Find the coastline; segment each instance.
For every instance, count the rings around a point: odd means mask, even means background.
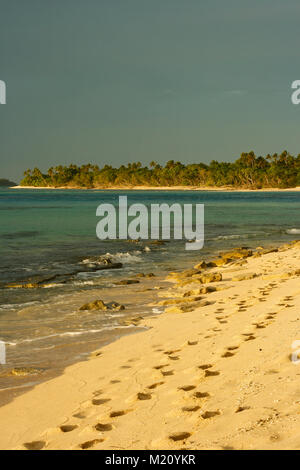
[[[259,251],[253,256],[240,256],[237,260],[203,271],[204,274],[221,274],[222,278],[200,286],[208,288],[206,293],[199,290],[198,274],[191,270],[168,276],[170,283],[160,293],[159,308],[165,307],[165,312],[158,316],[145,318],[140,325],[148,329],[133,335],[125,336],[91,354],[90,360],[69,366],[62,375],[37,386],[0,409],[0,419],[5,425],[5,432],[0,437],[0,449],[44,448],[49,449],[222,449],[226,448],[245,449],[299,448],[299,422],[298,381],[299,369],[291,362],[292,344],[298,337],[300,297],[299,284],[299,255],[300,243],[285,244],[277,251]],[[218,288],[209,293],[211,287]]]
[[[300,186],[292,188],[273,188],[251,189],[239,188],[217,187],[208,187],[186,186],[164,186],[160,187],[146,186],[135,186],[131,187],[123,186],[99,187],[95,188],[73,187],[46,187],[26,186],[22,186],[19,185],[10,187],[10,189],[20,189],[53,190],[80,190],[95,191],[99,190],[103,191],[116,190],[136,191],[134,190],[149,191],[203,191],[238,192],[277,192],[300,191]]]

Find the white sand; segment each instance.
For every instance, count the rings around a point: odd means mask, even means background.
[[[209,191],[223,191],[230,192],[234,191],[243,192],[258,192],[287,191],[300,191],[300,186],[292,188],[286,188],[282,189],[278,188],[251,189],[236,188],[226,187],[222,187],[200,186],[162,186],[158,187],[148,186],[122,186],[100,187],[95,188],[69,187],[48,187],[26,186],[12,186],[11,189],[26,189],[53,190],[66,189],[70,190],[74,189],[93,190],[144,190],[153,190],[157,191],[166,190],[170,191],[175,190],[179,191],[182,190],[190,191],[188,190]]]

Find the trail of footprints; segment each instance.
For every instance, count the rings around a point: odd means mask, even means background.
[[[173,376],[176,372],[171,366],[180,360],[180,353],[182,349],[165,350],[159,347],[155,351],[161,353],[166,360],[164,363],[153,366],[153,370],[161,374],[162,379],[149,384],[144,390],[137,392],[136,397],[136,403],[151,400],[156,389],[165,384],[169,376]],[[93,427],[94,431],[101,434],[93,439],[82,442],[77,447],[84,450],[90,449],[105,441],[105,435],[114,429],[113,420],[123,416],[132,411],[132,409],[122,409],[118,410],[113,410],[108,413],[108,418],[107,422],[96,422]],[[178,392],[191,399],[191,404],[180,407],[183,413],[193,413],[198,412],[211,397],[209,391],[197,390],[197,385],[191,384],[187,384],[179,387]],[[254,333],[255,329],[262,329],[267,327],[279,312],[273,312],[265,314],[265,320],[252,322],[253,330],[241,334],[241,343],[228,346],[221,355],[219,359],[230,358],[235,356],[243,342],[251,341],[257,339]],[[201,373],[201,385],[205,379],[218,376],[222,373],[214,367],[216,366],[210,363],[198,364],[198,368]],[[188,430],[170,434],[167,438],[171,441],[184,443],[192,435],[192,431],[186,431]],[[41,450],[48,446],[46,440],[37,440],[30,442],[23,443],[24,448],[28,450]],[[102,390],[98,390],[93,393],[94,397],[91,400],[91,406],[100,406],[108,403],[112,399],[103,397],[97,398],[104,393]],[[207,420],[213,419],[220,415],[221,411],[217,409],[200,412],[200,419]],[[79,424],[72,423],[59,426],[57,430],[63,433],[69,433],[79,428]],[[271,283],[266,287],[258,288],[260,296],[268,296],[273,287],[277,287],[277,283]],[[292,301],[293,296],[284,296],[277,306],[286,308],[293,306],[288,303]],[[223,306],[216,309],[216,318],[221,324],[227,322],[223,319],[229,317],[220,315],[224,310]],[[239,312],[245,311],[252,305],[247,305],[245,300],[241,300],[236,304]],[[77,411],[71,416],[76,419],[83,420],[87,417],[85,412],[81,411]],[[192,340],[188,340],[185,345],[186,347],[193,346],[197,346],[198,341]],[[246,406],[239,406],[234,413],[240,413],[250,408]],[[232,300],[239,298],[237,294],[230,298]],[[132,367],[123,364],[122,369]],[[119,383],[119,380],[113,380],[109,383]],[[215,332],[222,331],[217,328],[212,328]],[[264,301],[263,297],[258,297],[258,301]],[[132,359],[127,362],[133,362],[137,359]],[[225,303],[221,300],[219,304]]]

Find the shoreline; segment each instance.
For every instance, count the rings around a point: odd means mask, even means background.
[[[231,447],[238,449],[274,449],[297,448],[299,440],[299,405],[296,400],[299,370],[290,360],[292,342],[297,339],[299,318],[300,294],[298,283],[300,273],[298,261],[300,242],[283,245],[278,251],[263,250],[252,256],[240,256],[233,262],[217,261],[221,265],[202,272],[206,275],[221,274],[215,281],[199,285],[208,289],[206,293],[200,292],[195,269],[169,275],[170,286],[160,292],[161,300],[155,304],[165,308],[165,312],[157,316],[145,318],[140,325],[148,328],[133,335],[127,335],[91,354],[90,360],[74,364],[66,368],[62,375],[36,386],[0,409],[0,419],[5,425],[5,435],[0,436],[0,449],[81,449],[85,448],[106,449],[219,449]]]
[[[208,187],[186,186],[164,186],[160,187],[146,186],[140,186],[126,187],[122,186],[102,187],[93,188],[75,187],[46,187],[26,186],[22,186],[19,185],[15,186],[9,187],[9,189],[25,189],[48,190],[68,190],[105,191],[115,190],[130,191],[138,191],[136,190],[145,191],[203,191],[238,192],[296,192],[300,191],[300,186],[292,188],[273,188],[251,189],[239,188],[217,187]]]
[[[63,374],[65,369],[71,365],[88,360],[95,349],[116,341],[121,337],[139,332],[141,319],[154,315],[151,308],[145,307],[156,298],[157,289],[162,289],[165,275],[159,273],[152,277],[143,276],[130,276],[139,283],[124,287],[115,285],[113,289],[106,286],[100,288],[96,286],[86,291],[78,291],[64,294],[65,311],[70,312],[76,311],[76,316],[80,315],[82,319],[82,328],[73,335],[82,334],[84,339],[77,344],[67,341],[57,345],[56,340],[60,335],[73,336],[72,330],[76,328],[69,325],[64,333],[59,331],[50,344],[40,343],[41,351],[37,354],[31,354],[31,360],[27,363],[22,363],[14,366],[14,358],[7,352],[7,366],[0,366],[0,377],[2,381],[0,389],[0,408],[11,402],[15,397],[19,396],[35,386],[48,381]],[[105,300],[105,304],[118,303],[125,307],[121,309],[122,315],[112,310],[110,311],[119,318],[116,322],[102,324],[101,315],[107,311],[90,311],[81,312],[80,307],[100,298]],[[58,306],[49,299],[43,303],[30,307],[24,306],[16,312],[18,317],[33,321],[32,326],[36,325],[36,316],[38,311],[46,306],[53,311]],[[94,316],[94,324],[84,331],[84,321],[92,321]],[[44,339],[42,338],[26,337],[25,343]],[[143,314],[137,314],[137,309],[143,304]],[[27,374],[22,371],[23,368],[33,371]],[[48,349],[52,349],[50,354],[44,353]],[[23,353],[19,350],[18,357]],[[19,339],[21,344],[24,339]],[[16,372],[21,369],[21,374]],[[53,351],[57,352],[53,357]],[[12,321],[16,320],[12,316]],[[63,355],[62,350],[66,351]]]

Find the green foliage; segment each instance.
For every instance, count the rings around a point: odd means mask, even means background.
[[[208,165],[203,163],[184,164],[170,160],[163,167],[154,161],[148,166],[143,167],[140,162],[130,163],[126,166],[122,165],[118,168],[107,165],[100,169],[97,165],[88,164],[80,166],[75,165],[51,167],[45,175],[37,168],[25,171],[21,185],[30,186],[80,188],[98,188],[145,186],[193,186],[202,187],[207,186],[245,188],[251,189],[268,188],[286,188],[300,185],[300,153],[296,158],[285,151],[280,154],[276,154],[258,157],[252,152],[243,153],[234,163],[213,161]]]

